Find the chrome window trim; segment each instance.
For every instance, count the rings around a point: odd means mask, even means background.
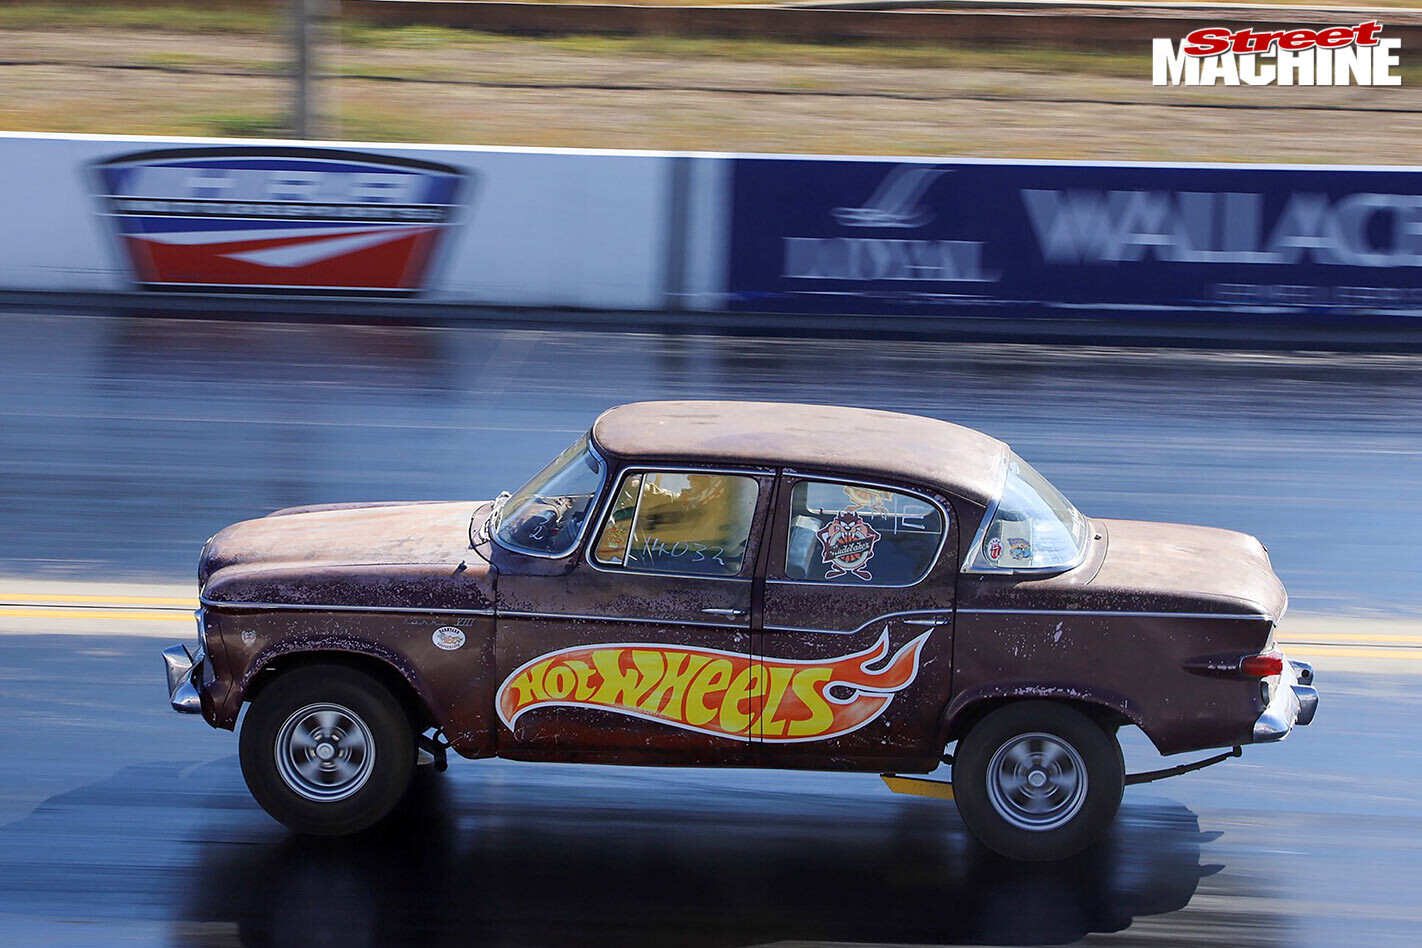
[[[972,566],[984,540],[988,528],[995,517],[1004,491],[1013,450],[1006,446],[1001,456],[997,487],[970,545],[960,568],[962,574],[982,575],[1043,574],[1060,574],[1079,567],[1086,559],[1088,547],[1092,541],[1088,538],[1082,545],[1073,561],[1064,565],[1018,568],[994,566],[976,568]],[[1078,515],[1089,525],[1091,520],[1077,510]]]
[[[742,624],[737,624],[690,619],[617,616],[590,614],[550,613],[509,610],[499,611],[499,618],[515,618],[561,620],[601,621],[616,623],[629,623],[701,627],[742,632],[750,632],[749,617],[745,615],[737,617],[742,620]]]
[[[920,585],[932,574],[940,562],[952,524],[951,514],[946,507],[917,489],[892,486],[884,483],[815,473],[792,469],[782,471],[782,477],[833,484],[848,484],[873,488],[916,497],[927,502],[940,513],[942,525],[938,547],[926,570],[914,582],[893,584],[862,581],[854,586],[827,580],[800,580],[766,577],[766,585],[805,585],[826,588],[836,587],[902,589]],[[787,523],[786,550],[788,559],[789,530]]]
[[[712,575],[633,569],[625,566],[612,566],[600,564],[594,555],[597,539],[611,510],[620,486],[628,476],[639,473],[699,473],[749,477],[754,479],[762,477],[775,478],[775,470],[759,468],[728,468],[675,465],[660,466],[653,463],[639,463],[622,468],[616,483],[611,486],[595,520],[599,527],[583,540],[583,560],[593,569],[610,574],[647,576],[749,583],[754,581],[754,562],[743,560],[740,571],[733,575]],[[760,504],[763,486],[757,481],[757,508]],[[640,487],[636,509],[640,510],[641,494]],[[744,575],[748,566],[752,575]],[[631,530],[629,529],[629,550],[631,542]]]
[[[1059,609],[1003,608],[983,608],[962,607],[957,609],[958,614],[1008,615],[1064,615],[1101,616],[1163,618],[1211,619],[1261,621],[1274,623],[1276,618],[1266,613],[1213,613],[1133,610],[1096,610],[1067,608]]]
[[[269,611],[320,611],[386,613],[417,613],[437,615],[470,615],[495,616],[495,609],[456,609],[432,607],[394,607],[376,606],[328,605],[309,603],[280,603],[260,601],[234,601],[214,600],[201,596],[199,601],[202,606],[219,609],[249,609]]]
[[[784,632],[841,635],[853,635],[861,632],[878,623],[901,617],[921,617],[932,622],[916,621],[904,618],[906,624],[919,625],[930,624],[936,628],[950,627],[953,623],[952,614],[953,610],[951,606],[938,610],[926,609],[899,611],[884,613],[866,621],[854,629],[842,630],[789,626],[763,625],[763,632]]]
[[[578,535],[567,549],[560,553],[544,553],[519,549],[502,542],[498,535],[499,526],[494,526],[489,530],[490,541],[506,551],[518,555],[555,560],[565,558],[577,551],[582,544],[588,527],[588,520],[585,518]],[[593,499],[590,508],[596,505],[596,499],[606,487],[611,468],[607,461],[596,448],[590,429],[583,436],[587,441],[587,450],[603,465],[599,483],[593,492]]]

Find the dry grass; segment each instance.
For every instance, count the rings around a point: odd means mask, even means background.
[[[783,42],[576,36],[534,39],[446,30],[362,30],[345,30],[338,49],[327,50],[324,68],[345,78],[321,83],[330,137],[366,140],[746,151],[1165,160],[1262,160],[1415,163],[1422,134],[1422,76],[1411,66],[1401,89],[1332,88],[1156,89],[1149,84],[1149,57],[1042,48],[999,51],[875,44],[815,45]],[[193,33],[149,25],[11,29],[2,35],[8,61],[27,63],[0,68],[0,127],[18,130],[254,136],[281,135],[287,107],[286,48],[282,37],[235,26],[249,19],[197,41]]]

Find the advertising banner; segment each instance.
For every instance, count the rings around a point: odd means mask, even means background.
[[[1241,166],[1190,166],[751,157],[734,159],[726,307],[741,312],[905,315],[1086,315],[1130,312],[1147,315],[1232,313],[1422,316],[1422,170]]]
[[[0,134],[0,170],[13,185],[7,192],[8,227],[0,228],[0,290],[163,293],[168,292],[417,299],[435,302],[544,307],[655,309],[666,299],[669,172],[666,158],[642,153],[504,148]]]

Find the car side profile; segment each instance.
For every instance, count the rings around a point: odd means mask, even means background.
[[[443,769],[447,748],[464,757],[616,764],[756,767],[881,773],[894,790],[954,798],[966,825],[986,846],[1015,859],[1060,859],[1090,845],[1114,819],[1125,785],[1220,761],[1249,743],[1277,741],[1311,720],[1318,701],[1309,666],[1286,659],[1273,638],[1288,599],[1258,539],[1223,529],[1089,518],[1000,440],[935,419],[866,409],[746,402],[651,402],[614,407],[524,486],[489,502],[340,504],[291,508],[229,526],[208,541],[200,561],[199,645],[165,650],[172,705],[232,730],[244,705],[239,758],[252,795],[274,817],[301,833],[350,834],[377,823],[398,803],[420,761]],[[1116,731],[1136,724],[1164,755],[1232,747],[1207,761],[1144,775],[1126,775]],[[952,783],[918,778],[949,762]]]

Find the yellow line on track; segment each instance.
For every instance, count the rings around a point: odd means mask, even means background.
[[[38,604],[79,603],[92,606],[125,605],[177,606],[192,609],[198,605],[195,599],[183,597],[163,597],[114,595],[110,596],[98,596],[79,594],[29,594],[0,592],[0,602],[8,603],[34,603]]]
[[[42,608],[11,606],[0,606],[0,618],[15,618],[120,621],[167,621],[193,623],[193,617],[186,612],[141,610],[58,608],[46,609]]]
[[[1411,643],[1422,647],[1422,635],[1402,633],[1325,633],[1321,634],[1300,634],[1298,638],[1281,637],[1280,642],[1287,648],[1292,642],[1301,645],[1319,644],[1376,643],[1388,643],[1392,642]]]
[[[1390,661],[1403,660],[1422,660],[1422,649],[1412,649],[1395,647],[1374,648],[1346,646],[1294,646],[1288,648],[1286,654],[1291,657],[1300,657],[1304,656],[1320,658],[1326,657],[1349,658],[1371,658],[1386,659]]]

